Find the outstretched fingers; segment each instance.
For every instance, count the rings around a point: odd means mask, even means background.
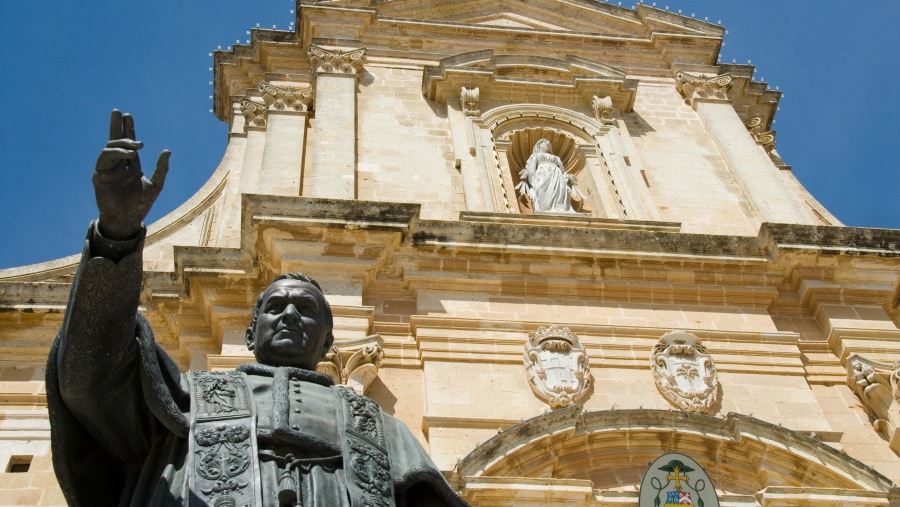
[[[169,169],[169,160],[172,153],[168,150],[163,150],[159,156],[155,170],[150,179],[154,200],[162,189],[162,188]]]
[[[132,115],[127,113],[122,115],[122,123],[123,133],[125,138],[135,140],[136,138],[135,133],[134,120]]]
[[[110,116],[109,139],[112,141],[123,138],[123,114],[117,109],[113,109]]]

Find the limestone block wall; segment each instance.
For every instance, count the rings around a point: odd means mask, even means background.
[[[52,468],[49,435],[49,422],[46,408],[44,384],[44,369],[39,367],[0,366],[0,505],[66,505]],[[27,469],[9,469],[11,464],[27,465]]]
[[[746,200],[697,114],[677,91],[673,79],[640,79],[633,112],[623,115],[624,123],[645,168],[648,185],[662,220],[682,223],[682,232],[695,232],[707,234],[727,234],[754,235],[758,232],[760,222],[748,207]]]
[[[384,65],[368,65],[359,85],[358,112],[358,152],[357,175],[359,199],[393,202],[413,202],[422,204],[421,218],[455,220],[466,207],[459,172],[455,167],[446,107],[429,102],[421,93],[422,67],[395,67]]]

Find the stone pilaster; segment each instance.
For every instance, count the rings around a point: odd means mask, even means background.
[[[257,187],[257,194],[296,196],[300,194],[304,149],[306,145],[307,127],[307,109],[312,100],[312,87],[308,86],[296,89],[290,86],[278,86],[264,81],[259,84],[258,89],[267,107],[267,126],[262,159]]]
[[[693,75],[680,71],[675,74],[677,88],[697,113],[735,179],[761,222],[788,223],[812,223],[810,218],[787,188],[776,167],[767,154],[748,133],[746,127],[735,111],[727,94],[732,82],[731,76],[726,74],[709,77]]]
[[[357,104],[356,89],[358,77],[365,59],[365,47],[349,51],[328,49],[311,44],[307,50],[314,74],[313,80],[315,93],[316,115],[314,146],[309,155],[309,170],[304,176],[302,195],[306,196],[331,198],[352,199],[356,197],[356,120]]]

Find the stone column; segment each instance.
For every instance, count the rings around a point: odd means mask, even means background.
[[[697,76],[678,71],[676,75],[677,87],[698,115],[741,189],[762,222],[787,223],[809,223],[808,215],[787,188],[767,153],[757,144],[747,130],[726,94],[733,80],[728,74],[709,77]]]
[[[302,195],[313,197],[356,199],[356,145],[357,109],[356,90],[358,77],[365,59],[365,48],[348,51],[324,48],[311,44],[307,49],[314,73],[315,115],[314,143],[308,155],[308,170],[304,177]]]

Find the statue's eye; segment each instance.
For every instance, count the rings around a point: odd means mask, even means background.
[[[273,302],[268,305],[267,309],[267,313],[275,314],[280,313],[284,310],[285,306],[283,303],[279,302]]]

